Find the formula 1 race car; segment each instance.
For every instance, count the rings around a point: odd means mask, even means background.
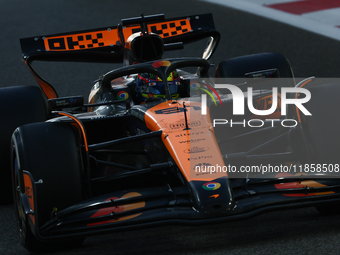
[[[143,228],[159,224],[194,224],[213,223],[244,218],[266,211],[288,208],[313,206],[325,213],[338,212],[340,203],[339,156],[340,151],[338,130],[340,119],[331,109],[338,107],[339,83],[320,85],[311,77],[296,83],[289,63],[283,55],[278,53],[263,53],[224,60],[217,65],[214,76],[209,75],[210,64],[208,60],[218,45],[220,35],[215,29],[211,13],[165,20],[164,15],[144,16],[122,20],[120,25],[113,27],[20,39],[24,61],[40,85],[0,88],[1,120],[1,142],[0,147],[2,196],[8,201],[13,191],[17,222],[22,243],[29,251],[38,251],[56,247],[81,244],[86,236],[128,229]],[[54,87],[38,75],[30,65],[34,61],[57,61],[123,63],[123,67],[111,71],[101,76],[92,87],[87,104],[81,96],[59,97]],[[186,45],[204,39],[208,41],[202,58],[163,58],[163,52],[181,49]],[[13,189],[9,186],[12,174]]]

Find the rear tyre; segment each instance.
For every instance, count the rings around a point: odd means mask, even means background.
[[[225,80],[219,82],[230,84],[243,84],[247,81],[248,85],[238,87],[243,91],[249,87],[251,87],[255,90],[269,90],[275,87],[279,88],[286,87],[294,87],[295,85],[294,75],[289,62],[281,53],[273,53],[264,53],[242,56],[225,60],[219,63],[216,69],[215,76],[217,78],[224,78]],[[290,112],[290,106],[287,111]],[[260,78],[266,78],[264,79],[258,79]],[[291,117],[289,114],[287,117]]]
[[[20,234],[21,241],[27,250],[32,251],[40,251],[53,250],[61,248],[69,248],[70,244],[74,245],[78,245],[82,243],[84,239],[71,240],[66,242],[45,242],[38,237],[38,229],[50,220],[52,213],[55,207],[59,211],[83,200],[82,177],[83,167],[79,142],[76,133],[70,125],[61,123],[52,123],[44,122],[30,124],[19,127],[14,133],[12,137],[12,167],[14,200],[17,222]],[[34,216],[35,226],[30,215],[25,214],[24,206],[25,202],[22,195],[28,194],[27,189],[28,183],[25,183],[23,175],[25,171],[30,173],[35,183],[35,194],[30,193],[30,196],[36,199],[34,206]]]
[[[216,73],[215,74],[216,78],[244,78],[245,74],[260,71],[272,69],[278,69],[279,77],[284,78],[293,78],[293,73],[291,67],[288,61],[282,54],[278,53],[262,53],[258,54],[248,55],[229,59],[224,61],[220,62],[216,69]]]
[[[18,87],[0,88],[0,109],[2,109],[0,116],[0,172],[0,204],[12,203],[13,199],[12,198],[11,187],[10,160],[10,150],[11,136],[15,128],[22,125],[35,122],[41,122],[46,120],[48,114],[45,96],[39,87],[31,86],[20,86]]]
[[[301,113],[302,121],[302,125],[306,139],[307,145],[310,151],[310,160],[312,163],[339,164],[340,146],[340,134],[339,130],[340,124],[340,114],[338,110],[340,107],[338,96],[340,92],[340,83],[332,83],[334,84],[329,84],[308,88],[312,96],[312,100],[304,104],[304,105],[313,116],[306,116]]]
[[[340,92],[340,83],[333,83],[310,88],[309,89],[313,99],[304,105],[312,114],[312,116],[305,116],[301,113],[303,130],[306,138],[307,147],[309,150],[309,156],[307,159],[307,163],[327,164],[328,166],[336,164],[340,164],[339,156],[340,154],[340,134],[339,130],[340,124],[340,113],[336,110],[340,108],[340,103],[338,99],[338,96]],[[321,205],[315,207],[322,214],[326,215],[339,214],[340,212],[340,203],[328,203]]]
[[[248,87],[252,87],[256,95],[254,99],[262,104],[263,110],[272,105],[267,100],[273,95],[270,91],[274,87],[280,88],[283,87],[291,87],[295,86],[294,76],[290,65],[287,59],[281,53],[272,53],[270,52],[237,57],[225,60],[219,63],[216,69],[215,76],[217,78],[214,82],[224,84],[234,84],[243,91],[246,91]],[[254,114],[247,110],[243,116],[237,116],[232,113],[232,101],[226,101],[220,109],[222,110],[210,110],[211,119],[220,119],[221,116],[242,121],[243,118],[248,119],[253,118]],[[219,127],[215,128],[215,134],[218,139],[225,139],[228,137],[239,135],[243,133],[251,131],[249,128],[239,129],[241,128],[232,128],[225,132],[226,129]],[[278,101],[278,110],[270,115],[260,117],[259,119],[277,119],[282,117],[279,111],[280,107],[280,101]],[[252,148],[237,144],[231,146],[229,145],[224,148],[230,148],[230,152],[241,151]],[[268,141],[267,136],[262,139],[259,135],[259,140],[254,142],[253,147]],[[247,100],[248,94],[245,93],[245,105],[247,105]],[[272,149],[277,151],[281,150],[281,146]],[[267,151],[262,153],[268,153],[268,146]]]

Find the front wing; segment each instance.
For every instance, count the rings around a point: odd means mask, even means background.
[[[36,198],[35,182],[30,174],[26,171],[26,175],[30,177],[32,186],[29,194],[23,192],[24,210],[29,216],[29,223],[36,237],[41,240],[47,241],[93,235],[117,231],[128,230],[163,224],[181,224],[194,225],[209,224],[247,218],[263,212],[293,208],[314,206],[336,202],[340,202],[340,181],[336,179],[329,179],[313,181],[310,176],[297,179],[286,178],[276,179],[256,179],[252,180],[236,179],[231,181],[235,205],[228,213],[207,214],[196,209],[188,188],[184,187],[177,187],[163,186],[118,192],[97,197],[74,205],[63,210],[54,212],[50,221],[40,228],[35,225],[36,218],[39,217],[39,211],[34,211]],[[321,184],[301,187],[303,182],[307,184],[312,182]],[[193,185],[203,185],[199,182]]]

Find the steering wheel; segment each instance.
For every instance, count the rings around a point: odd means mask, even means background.
[[[156,75],[161,78],[164,82],[166,97],[167,101],[172,99],[170,90],[167,82],[167,78],[170,73],[175,69],[186,67],[202,67],[200,72],[202,76],[207,76],[210,65],[209,61],[201,58],[179,58],[177,59],[166,59],[148,62],[128,66],[113,70],[105,74],[101,78],[101,84],[103,92],[107,92],[112,90],[111,85],[111,81],[122,76],[139,73],[151,73]]]

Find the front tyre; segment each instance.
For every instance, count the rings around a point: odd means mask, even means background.
[[[44,242],[42,236],[44,235],[38,231],[50,219],[55,207],[59,211],[83,200],[82,176],[83,168],[80,146],[78,136],[71,125],[63,123],[45,123],[35,123],[22,126],[15,131],[12,137],[12,171],[14,200],[17,222],[20,234],[21,241],[25,248],[30,251],[40,251],[53,250],[61,248],[69,248],[70,244],[80,245],[84,239],[80,239],[63,242]]]
[[[10,151],[11,137],[14,130],[19,126],[30,123],[37,122],[42,122],[46,120],[48,114],[46,98],[41,89],[36,86],[19,86],[15,87],[10,87],[0,88],[0,107],[1,111],[0,116],[0,195],[0,204],[5,204],[13,201],[11,194],[10,155]]]
[[[340,124],[340,114],[338,110],[340,106],[340,104],[338,96],[340,92],[340,83],[331,83],[308,88],[308,85],[306,86],[312,95],[312,99],[304,105],[312,114],[312,116],[306,116],[301,114],[302,127],[303,129],[309,154],[305,163],[325,164],[334,166],[339,165],[340,145],[339,143],[340,139],[340,134],[339,130]],[[325,215],[340,214],[340,202],[334,202],[316,206],[316,208],[320,213]],[[339,173],[331,171],[327,174],[336,175],[337,180],[339,180]]]

